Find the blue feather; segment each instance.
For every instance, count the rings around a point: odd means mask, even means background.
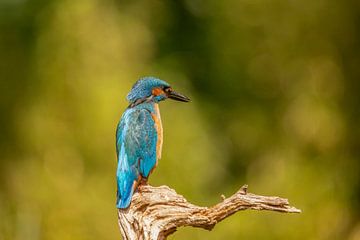
[[[154,113],[154,107],[152,103],[146,103],[126,110],[123,115],[117,129],[116,142],[118,159],[117,178],[117,186],[118,190],[117,199],[117,208],[125,208],[129,206],[133,192],[139,178],[147,178],[150,172],[155,166],[157,161],[156,156],[157,133],[155,127],[155,123],[152,117],[151,113]]]

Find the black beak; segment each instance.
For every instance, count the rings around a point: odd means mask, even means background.
[[[189,98],[181,94],[174,91],[170,91],[172,92],[169,92],[167,96],[168,96],[168,98],[179,101],[185,102],[189,102],[190,100]]]

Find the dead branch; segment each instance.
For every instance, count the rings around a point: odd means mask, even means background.
[[[229,198],[222,196],[223,201],[211,207],[202,207],[191,204],[182,196],[178,194],[172,189],[166,186],[154,187],[147,185],[142,185],[134,195],[130,207],[125,210],[118,210],[118,221],[123,239],[130,240],[162,240],[167,238],[167,236],[175,232],[178,227],[187,226],[202,228],[210,230],[219,222],[240,210],[244,210],[249,209],[274,211],[286,213],[299,213],[302,211],[294,207],[290,206],[287,199],[276,197],[263,196],[247,193],[247,186],[245,185],[237,192]]]

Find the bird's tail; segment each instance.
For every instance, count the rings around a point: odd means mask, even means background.
[[[135,188],[137,183],[135,175],[130,172],[125,172],[123,173],[117,177],[117,200],[116,204],[117,208],[123,209],[127,208],[130,204],[132,197],[134,189]]]

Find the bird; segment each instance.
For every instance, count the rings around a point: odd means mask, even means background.
[[[127,96],[127,100],[129,101],[129,105],[122,115],[116,129],[116,135],[117,169],[116,175],[117,187],[117,196],[116,205],[118,209],[125,209],[129,207],[133,194],[139,185],[147,182],[149,176],[157,165],[158,161],[161,157],[163,138],[163,130],[158,103],[167,99],[171,99],[183,102],[190,102],[189,98],[179,93],[175,92],[168,83],[155,77],[142,77],[133,86]]]

